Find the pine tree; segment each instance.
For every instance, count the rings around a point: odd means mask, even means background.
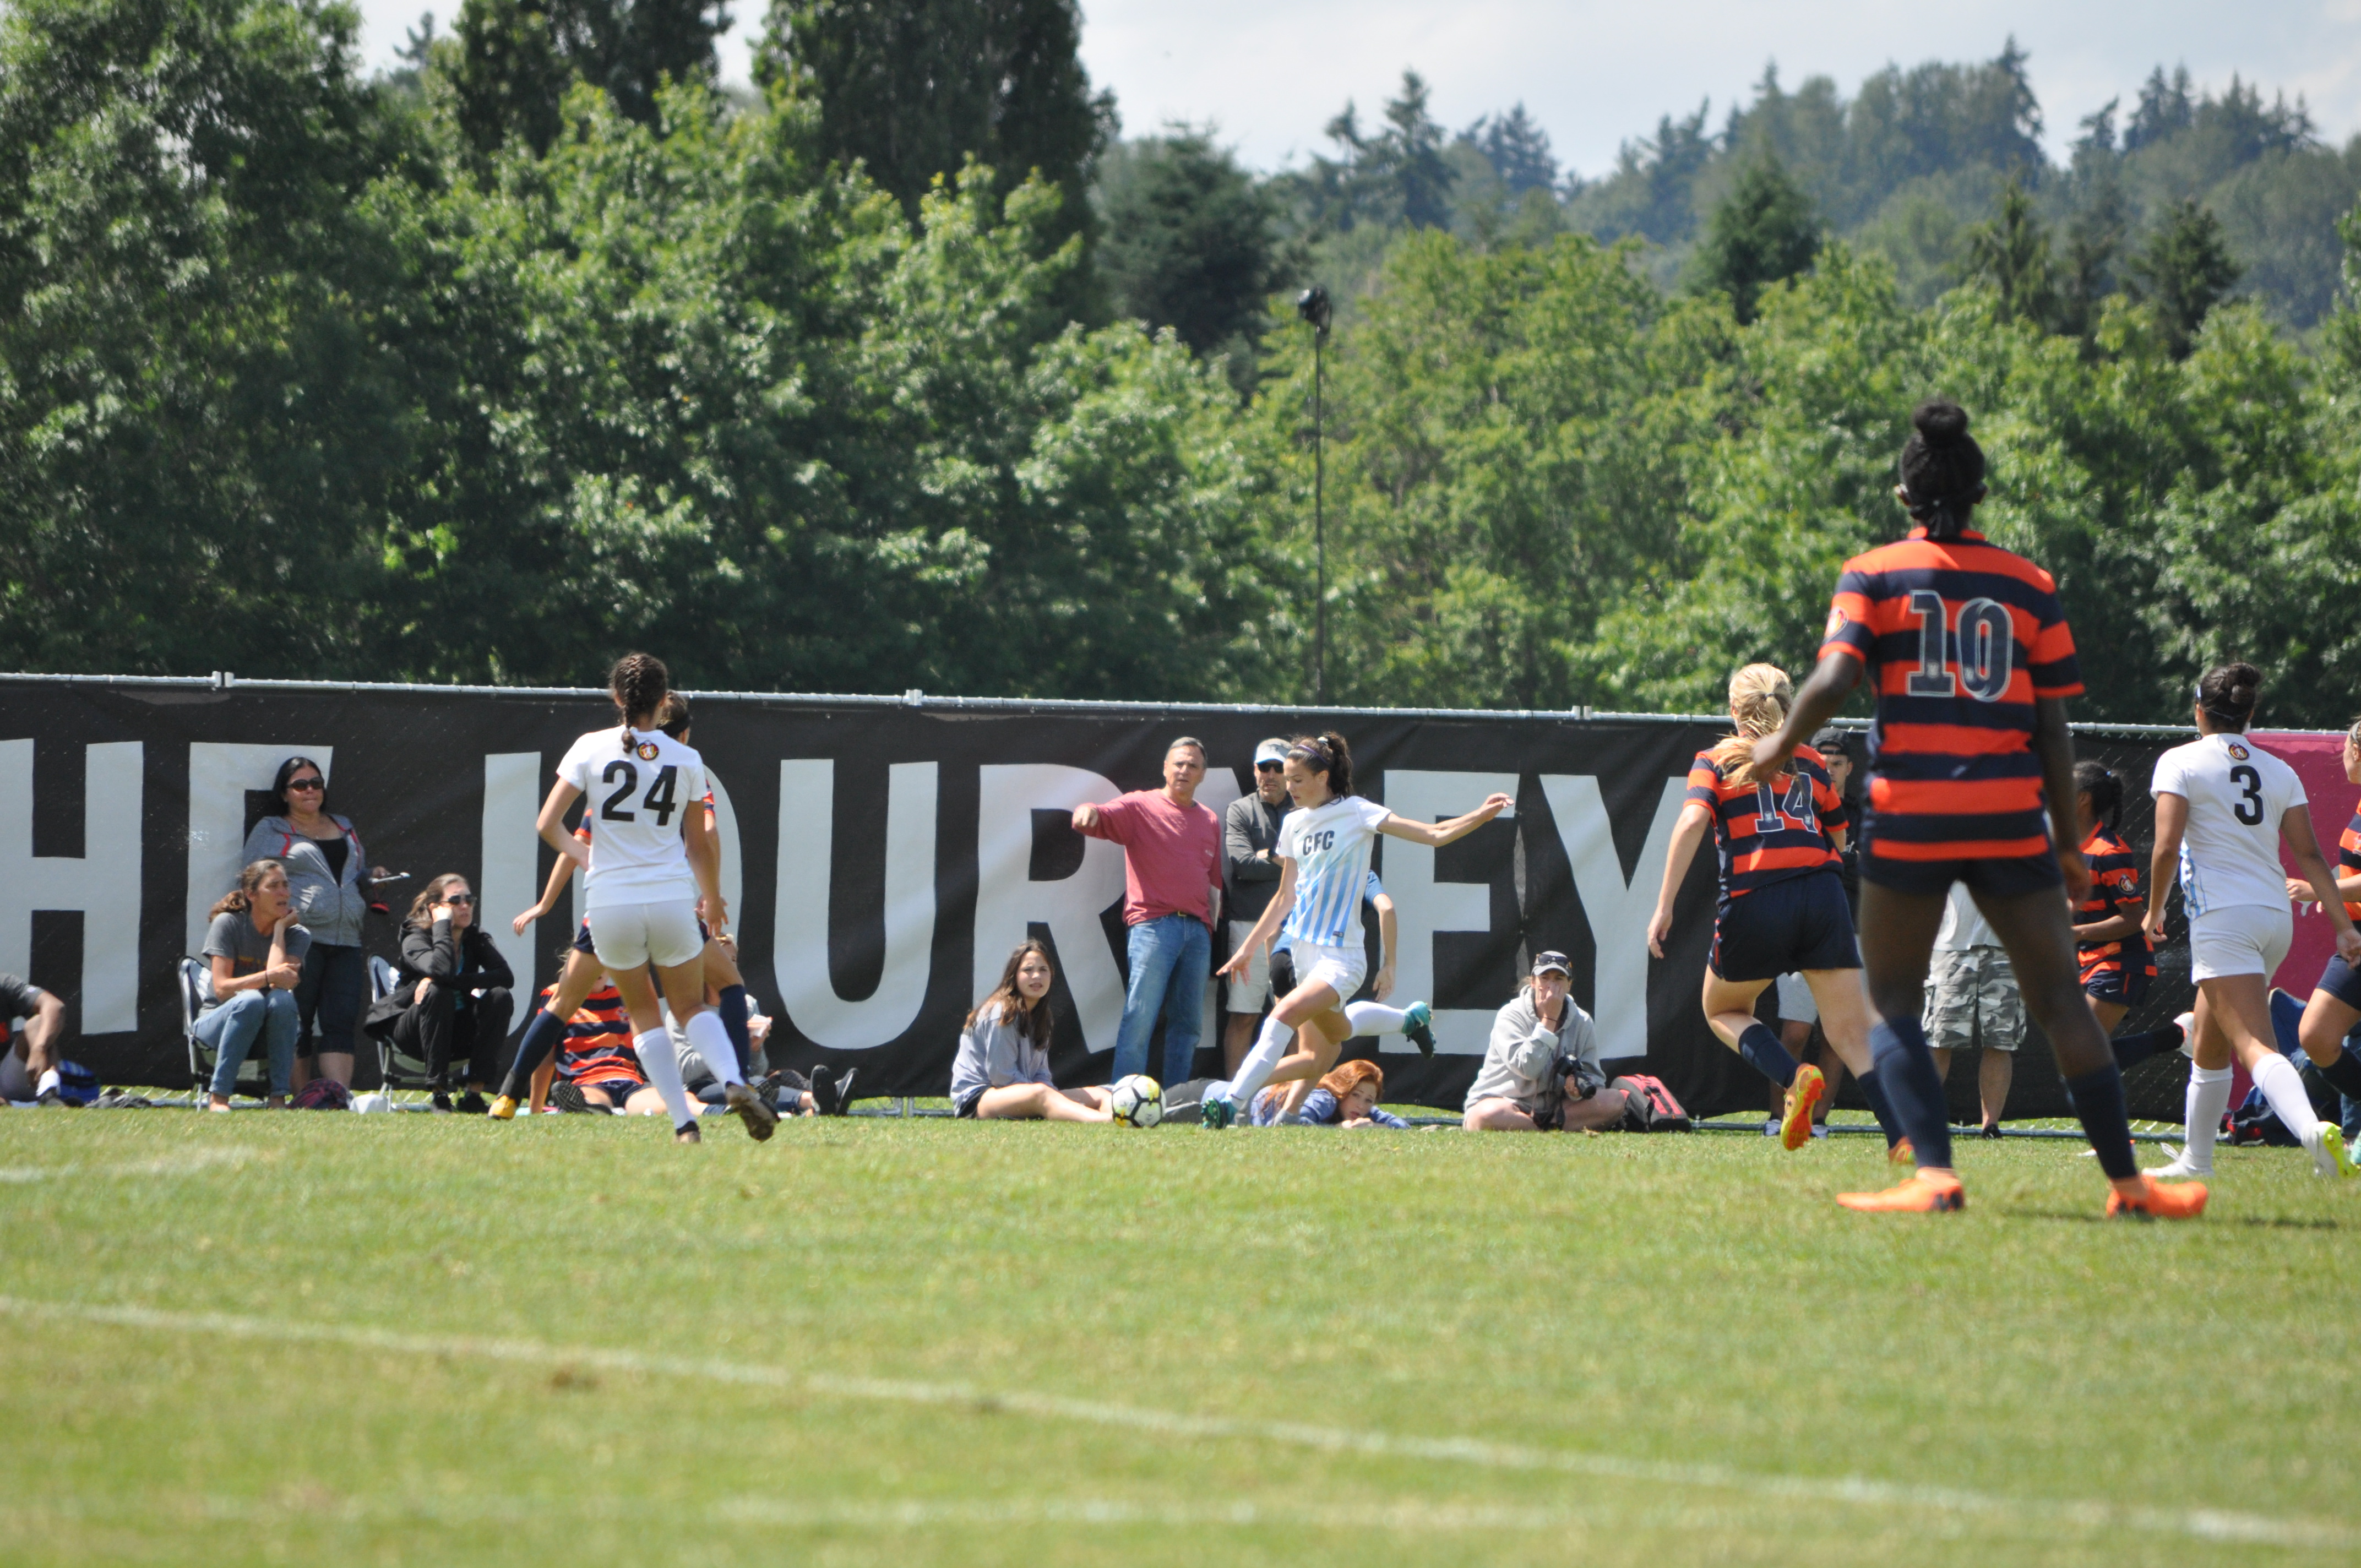
[[[577,75],[604,89],[621,112],[649,125],[657,118],[655,95],[663,82],[711,76],[716,65],[714,40],[732,21],[719,0],[464,0],[454,31],[460,48],[453,70],[460,123],[478,149],[489,153],[512,136],[523,137],[537,152],[545,149],[557,130],[563,96]]]
[[[1972,227],[1966,237],[1968,276],[1992,283],[1999,295],[2003,318],[2026,321],[2047,327],[2057,316],[2057,296],[2050,238],[2020,182],[2013,176],[2004,185],[1993,220]]]
[[[1727,292],[1741,324],[1752,321],[1760,294],[1767,285],[1799,275],[1811,266],[1821,243],[1810,200],[1767,152],[1741,171],[1730,191],[1714,209],[1696,258],[1696,280],[1701,288]]]
[[[2218,217],[2189,197],[2174,206],[2143,249],[2129,264],[2131,294],[2154,308],[2174,357],[2186,357],[2207,315],[2228,293],[2244,271],[2232,255]]]
[[[1176,126],[1170,136],[1129,143],[1109,158],[1102,188],[1104,229],[1097,263],[1117,316],[1174,328],[1181,340],[1201,354],[1235,349],[1234,368],[1252,374],[1252,339],[1259,328],[1276,259],[1273,203],[1268,192],[1206,131]]]

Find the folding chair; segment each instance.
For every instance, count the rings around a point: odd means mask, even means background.
[[[206,1103],[219,1052],[202,1039],[196,1027],[208,991],[210,965],[203,960],[184,957],[178,964],[178,977],[183,1016],[183,1027],[192,1080],[192,1106],[201,1110]],[[261,1101],[269,1093],[268,1054],[258,1042],[237,1069],[232,1095],[244,1094]]]
[[[432,1087],[426,1060],[398,1047],[394,1030],[390,1026],[381,1034],[371,1034],[377,1045],[382,1091],[399,1105],[401,1093],[407,1091],[425,1096]],[[394,966],[381,957],[372,956],[368,961],[372,1005],[393,992],[401,981]]]

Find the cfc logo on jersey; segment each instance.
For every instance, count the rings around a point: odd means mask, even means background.
[[[637,748],[637,753],[641,760],[653,762],[659,754],[659,749],[653,741],[642,741]]]
[[[2247,761],[2251,755],[2248,750],[2234,740],[2227,745],[2228,753],[2235,760],[2240,762]]]

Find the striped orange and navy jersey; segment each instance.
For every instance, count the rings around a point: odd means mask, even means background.
[[[2337,866],[2340,873],[2346,875],[2361,873],[2361,805],[2356,805],[2356,813],[2339,839]],[[2348,901],[2345,905],[2348,916],[2361,923],[2361,903]]]
[[[2138,858],[2121,839],[2103,827],[2096,827],[2081,847],[2092,878],[2088,894],[2074,905],[2071,919],[2075,926],[2092,925],[2121,914],[2137,921],[2145,913]],[[2145,936],[2136,932],[2127,937],[2102,943],[2077,943],[2081,983],[2086,986],[2097,976],[2122,974],[2128,964],[2154,978],[2158,970]]]
[[[621,998],[610,982],[589,994],[569,1020],[557,1055],[557,1072],[562,1079],[585,1086],[617,1081],[638,1085],[645,1081],[632,1048],[633,1035]],[[555,993],[555,984],[543,991],[544,1004]]]
[[[1797,747],[1791,769],[1768,784],[1741,784],[1721,775],[1709,751],[1697,752],[1688,776],[1686,799],[1702,804],[1712,812],[1722,897],[1732,898],[1770,883],[1836,868],[1840,861],[1821,824],[1824,819],[1843,825],[1842,804],[1819,753],[1808,747]]]
[[[2035,856],[2048,853],[2040,762],[2033,747],[2037,699],[2070,697],[2083,691],[2072,639],[2049,573],[1969,531],[1939,543],[1915,528],[1906,539],[1852,558],[1840,573],[1820,654],[1840,652],[1863,663],[1875,694],[1865,852],[1873,860],[1920,861]]]

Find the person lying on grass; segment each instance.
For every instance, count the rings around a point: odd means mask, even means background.
[[[1405,1130],[1409,1124],[1400,1117],[1378,1108],[1383,1084],[1383,1070],[1373,1061],[1359,1059],[1344,1062],[1319,1080],[1315,1088],[1306,1096],[1299,1113],[1290,1118],[1283,1113],[1286,1085],[1267,1087],[1257,1094],[1250,1116],[1254,1125],[1293,1124],[1343,1127],[1381,1127]]]
[[[998,984],[966,1018],[952,1070],[951,1093],[957,1116],[982,1119],[1044,1119],[1111,1123],[1108,1091],[1103,1087],[1060,1089],[1055,1083],[1049,1059],[1053,1023],[1049,997],[1054,972],[1047,948],[1030,939],[1012,951]]]
[[[543,1069],[555,1075],[555,1082],[545,1087],[548,1102],[560,1113],[655,1114],[666,1110],[662,1095],[648,1083],[636,1054],[622,1001],[610,978],[602,973],[598,986],[571,1017],[558,1050]],[[800,1078],[789,1072],[771,1075],[775,1083],[758,1085],[758,1091],[778,1091],[777,1107],[783,1114],[816,1113],[816,1104]],[[726,1107],[719,1100],[700,1103],[699,1115],[713,1114]],[[558,989],[554,985],[544,991],[544,1001]],[[545,1086],[535,1083],[537,1100]]]

